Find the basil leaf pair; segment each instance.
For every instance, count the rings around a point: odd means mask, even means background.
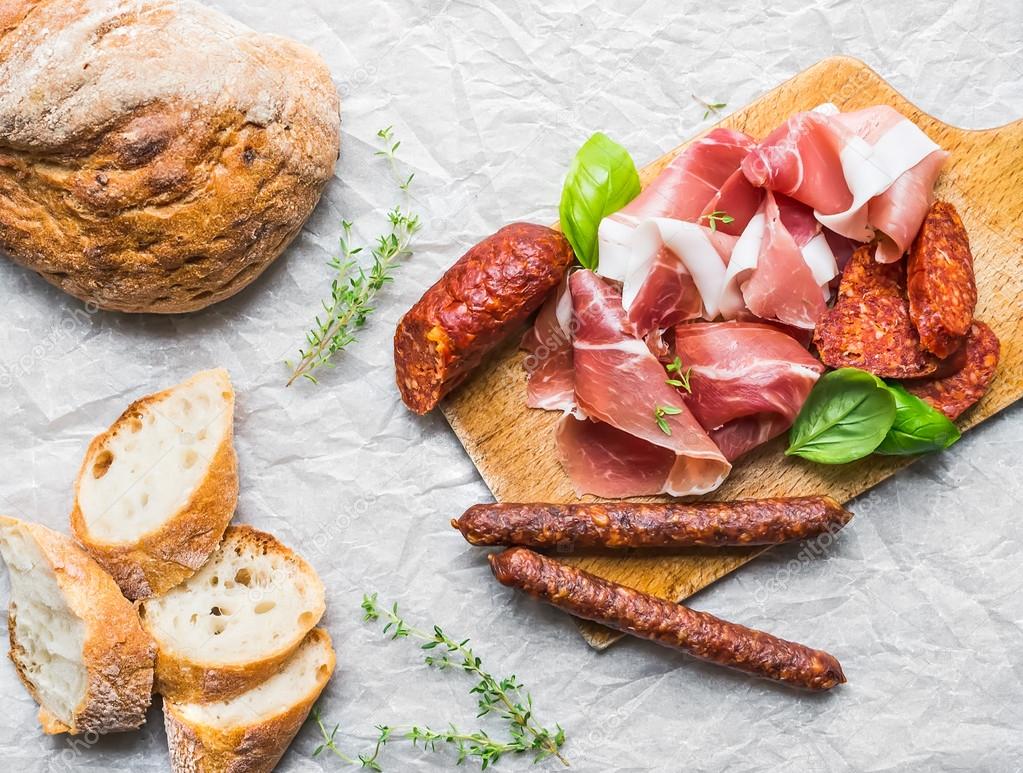
[[[825,374],[814,387],[790,431],[790,444],[785,453],[823,464],[842,464],[862,458],[874,452],[889,455],[912,455],[946,448],[959,439],[960,433],[954,424],[938,411],[896,384],[890,385],[868,372],[853,368],[843,368]]]
[[[586,269],[595,269],[598,263],[597,244],[597,231],[602,218],[622,208],[638,195],[641,186],[634,162],[626,150],[602,133],[597,132],[578,151],[569,170],[563,188],[559,211],[561,229],[572,246],[579,262]]]

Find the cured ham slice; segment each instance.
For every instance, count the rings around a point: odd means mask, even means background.
[[[767,324],[744,322],[683,324],[677,327],[675,333],[675,350],[685,368],[691,368],[689,382],[692,392],[684,396],[686,404],[729,462],[782,433],[790,427],[816,381],[825,367],[793,338]]]
[[[948,155],[918,127],[891,107],[882,105],[842,114],[831,104],[797,115],[775,130],[743,161],[742,170],[751,183],[791,197],[813,208],[819,222],[836,233],[861,243],[880,235],[876,258],[889,263],[901,257],[919,229],[931,201],[931,189]]]
[[[818,112],[803,112],[795,115],[768,135],[742,162],[742,171],[752,184],[794,198],[819,212],[833,213],[845,211],[852,204],[853,196],[844,176],[840,158],[842,143],[831,125],[828,117]]]
[[[578,271],[570,279],[576,333],[573,344],[576,401],[582,410],[592,421],[609,425],[619,432],[595,428],[566,416],[558,432],[559,453],[577,491],[605,496],[633,496],[663,493],[679,496],[709,492],[719,486],[732,467],[687,408],[679,392],[667,384],[664,367],[637,336],[621,305],[621,295],[616,285],[589,271]],[[641,470],[619,460],[647,459],[651,464]],[[662,415],[664,430],[659,425],[655,413],[659,407],[670,410]],[[596,432],[602,442],[583,448]],[[647,467],[652,465],[658,472],[654,476]]]
[[[805,329],[812,329],[819,315],[825,310],[829,283],[838,273],[836,262],[827,240],[809,209],[786,197],[768,192],[760,211],[750,222],[735,246],[728,265],[720,305],[722,316],[732,319],[741,316],[746,309],[758,317]]]
[[[572,346],[572,305],[567,275],[557,290],[545,303],[539,311],[534,325],[523,337],[521,348],[528,352],[523,364],[527,374],[527,403],[528,407],[569,412],[579,412],[575,403]]]
[[[697,223],[710,202],[739,168],[742,160],[756,143],[747,135],[730,129],[718,128],[690,144],[626,207],[602,220],[598,233],[599,255],[598,274],[624,282],[629,270],[631,253],[630,244],[633,230],[643,221],[652,218],[664,218]]]
[[[641,338],[684,321],[703,317],[711,320],[719,314],[718,304],[724,285],[727,264],[737,238],[695,223],[659,218],[646,221],[636,228],[631,244],[632,262],[623,286],[623,306]]]
[[[706,206],[700,216],[700,222],[705,222],[713,213],[725,213],[732,219],[728,222],[718,219],[716,229],[726,234],[738,236],[744,231],[749,222],[758,210],[763,198],[764,190],[751,184],[740,168],[736,169]]]
[[[880,234],[875,257],[879,262],[890,263],[897,261],[908,249],[919,230],[933,201],[933,190],[935,182],[949,155],[946,151],[940,150],[932,153],[902,175],[883,193],[871,200],[868,206],[868,220]]]

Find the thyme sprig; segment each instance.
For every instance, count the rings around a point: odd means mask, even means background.
[[[728,105],[724,102],[714,102],[707,100],[701,98],[695,94],[692,94],[693,99],[703,106],[706,109],[701,120],[705,120],[713,114],[716,115]]]
[[[700,220],[707,219],[710,230],[716,232],[718,223],[727,224],[734,222],[734,217],[721,210],[716,210],[700,216]]]
[[[364,326],[369,314],[374,310],[373,300],[386,283],[392,281],[392,270],[399,261],[411,254],[411,240],[421,226],[420,218],[399,203],[386,214],[391,227],[388,234],[378,236],[371,249],[372,261],[368,269],[360,265],[358,256],[363,250],[363,246],[353,246],[352,221],[342,220],[341,254],[327,263],[335,272],[328,299],[321,301],[323,312],[315,317],[313,326],[306,334],[306,348],[300,348],[298,363],[286,362],[292,373],[287,383],[290,387],[299,377],[317,383],[313,372],[322,366],[332,366],[331,358],[355,340],[355,331]],[[414,174],[404,178],[398,172],[395,154],[401,143],[393,138],[393,128],[388,127],[377,132],[385,147],[376,153],[386,158],[393,172],[399,188],[407,196]]]
[[[494,712],[509,723],[512,740],[496,752],[497,757],[506,752],[535,752],[535,762],[554,756],[567,766],[569,761],[559,751],[565,740],[565,733],[559,724],[555,729],[544,728],[533,719],[533,704],[532,697],[514,675],[498,680],[483,668],[482,661],[469,646],[469,639],[457,640],[449,636],[437,625],[430,632],[410,626],[399,614],[397,603],[389,608],[378,604],[376,594],[363,596],[364,621],[386,620],[383,631],[393,640],[401,638],[414,638],[423,641],[421,648],[429,653],[423,657],[426,663],[441,670],[456,667],[476,677],[479,681],[469,692],[477,697],[478,718]],[[485,743],[469,735],[469,743]],[[470,745],[469,756],[479,756],[472,753]],[[489,739],[484,732],[482,739]],[[439,737],[433,741],[446,739]]]
[[[683,371],[682,366],[681,358],[676,356],[673,362],[666,365],[665,368],[668,373],[674,373],[676,377],[665,380],[667,384],[682,389],[691,394],[692,390],[690,381],[692,370],[692,366]]]
[[[379,758],[382,749],[390,742],[400,739],[434,752],[440,743],[453,747],[457,755],[456,765],[472,758],[479,761],[483,770],[495,765],[503,755],[532,753],[534,764],[552,756],[569,765],[561,750],[565,742],[565,733],[559,725],[553,730],[542,727],[533,718],[533,700],[515,676],[497,679],[484,670],[481,659],[474,654],[467,639],[459,641],[450,637],[437,625],[430,632],[411,626],[399,614],[397,604],[387,607],[378,605],[377,594],[363,596],[363,621],[385,620],[384,631],[392,640],[409,638],[421,640],[426,664],[444,670],[455,666],[477,677],[479,681],[469,692],[477,697],[478,718],[494,712],[509,724],[510,739],[493,738],[483,730],[465,732],[453,724],[443,731],[417,725],[403,731],[387,725],[377,725],[378,735],[372,753],[352,757],[341,750],[336,741],[339,725],[328,731],[318,708],[313,708],[313,715],[322,739],[313,752],[313,757],[327,751],[347,764],[375,771],[383,771]]]

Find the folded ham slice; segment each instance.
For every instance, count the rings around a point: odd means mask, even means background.
[[[770,325],[752,322],[725,322],[684,324],[677,327],[675,333],[675,351],[685,368],[691,368],[689,377],[690,393],[685,395],[686,404],[726,458],[732,461],[750,450],[779,435],[789,428],[824,368],[799,342]]]
[[[666,383],[667,376],[663,366],[636,334],[623,309],[619,287],[589,271],[577,271],[569,280],[576,329],[573,347],[576,401],[589,420],[584,422],[570,416],[563,417],[558,433],[559,454],[577,492],[614,497],[666,493],[678,496],[705,493],[719,486],[732,467],[690,412],[678,391]],[[667,433],[658,425],[656,411],[661,407],[676,412],[662,414]],[[609,425],[615,432],[599,425]]]
[[[720,304],[721,315],[729,319],[743,316],[747,309],[758,317],[805,329],[812,329],[818,317],[825,309],[830,292],[829,283],[838,273],[836,261],[826,237],[807,206],[769,191],[757,215],[752,219],[733,249],[726,272]]]
[[[876,258],[889,263],[900,258],[917,233],[929,206],[934,183],[948,155],[918,127],[891,107],[881,105],[843,114],[828,103],[811,112],[797,114],[765,138],[743,161],[742,170],[751,183],[787,195],[813,208],[818,220],[831,231],[863,243],[880,236]]]
[[[718,128],[690,144],[664,168],[662,172],[625,208],[607,217],[601,222],[598,233],[599,257],[598,274],[623,282],[629,272],[632,256],[630,244],[633,230],[642,222],[651,218],[663,218],[698,223],[709,203],[717,197],[722,188],[739,169],[741,161],[755,144],[748,135],[730,129]],[[731,195],[735,199],[748,195],[737,182]]]
[[[550,296],[538,313],[533,327],[524,336],[520,347],[528,352],[523,362],[527,376],[527,403],[528,407],[569,412],[579,412],[575,400],[574,388],[575,382],[572,351],[572,303],[568,288],[567,274],[556,292]]]

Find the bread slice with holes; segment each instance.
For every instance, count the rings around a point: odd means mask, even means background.
[[[273,675],[319,621],[325,608],[323,583],[309,564],[271,535],[246,525],[229,526],[220,546],[202,569],[166,594],[143,601],[140,609],[143,625],[157,643],[156,690],[174,702],[205,702],[228,699],[246,691]]]
[[[39,705],[39,720],[46,733],[104,733],[130,730],[142,726],[151,698],[154,675],[155,645],[144,631],[133,605],[125,599],[111,577],[70,538],[43,526],[0,515],[0,550],[9,571],[11,592],[8,620],[11,659],[22,682]]]
[[[134,600],[157,595],[180,583],[203,565],[218,544],[234,512],[238,494],[237,460],[233,444],[234,393],[226,370],[219,369],[200,372],[177,386],[142,398],[133,403],[110,428],[90,443],[76,482],[71,527],[78,540],[110,572],[127,598]]]
[[[312,630],[279,671],[255,687],[231,699],[209,703],[179,703],[164,699],[163,710],[173,773],[224,773],[231,771],[250,773],[270,773],[280,759],[301,727],[334,670],[335,654],[327,631],[318,628]]]

